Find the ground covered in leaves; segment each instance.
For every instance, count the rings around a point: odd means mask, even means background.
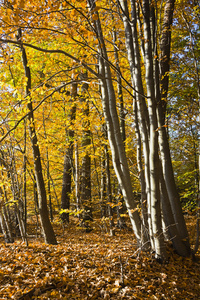
[[[188,258],[182,258],[175,254],[171,248],[168,248],[169,262],[165,264],[160,264],[154,261],[150,255],[138,251],[133,236],[132,232],[125,230],[121,231],[117,230],[115,236],[111,237],[106,233],[96,229],[89,233],[85,233],[82,229],[70,225],[65,231],[64,236],[57,225],[56,231],[59,244],[55,246],[43,244],[41,239],[29,238],[29,246],[25,245],[19,240],[12,244],[5,244],[2,237],[0,240],[0,299],[22,299],[26,300],[33,299],[138,299],[193,299],[197,300],[200,299],[200,256],[198,252],[197,256],[197,261],[195,262]],[[193,222],[189,220],[190,235],[194,235],[194,226]]]

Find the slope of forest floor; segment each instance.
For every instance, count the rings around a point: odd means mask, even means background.
[[[184,258],[177,256],[169,246],[168,249],[169,261],[165,264],[160,264],[154,261],[150,255],[137,250],[135,241],[132,232],[127,230],[116,230],[116,235],[112,237],[96,228],[91,233],[86,233],[80,228],[71,225],[65,229],[64,234],[60,225],[55,226],[58,242],[57,246],[49,245],[45,245],[40,238],[29,237],[29,244],[27,247],[20,239],[11,244],[5,244],[2,235],[0,239],[0,299],[22,299],[26,300],[33,299],[146,299],[196,299],[200,299],[200,252],[197,253],[197,261],[195,262],[188,258]],[[194,239],[195,224],[192,217],[188,217],[189,230],[192,243]]]

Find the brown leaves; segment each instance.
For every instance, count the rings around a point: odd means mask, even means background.
[[[161,265],[152,261],[151,256],[146,253],[141,252],[139,256],[134,242],[132,233],[122,232],[117,231],[115,237],[110,237],[100,232],[95,231],[89,234],[84,234],[79,230],[73,227],[68,227],[66,234],[63,238],[58,238],[59,242],[58,246],[49,246],[33,240],[28,247],[22,245],[20,241],[10,245],[6,245],[2,242],[0,248],[0,294],[2,298],[7,299],[102,299],[197,299],[200,286],[199,263],[194,263],[189,259],[182,258],[174,254],[171,249],[168,250],[169,258],[169,264]]]

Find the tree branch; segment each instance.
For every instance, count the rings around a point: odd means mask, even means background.
[[[54,93],[59,91],[64,87],[72,83],[73,82],[70,82],[66,83],[54,89],[54,91],[42,99],[39,103],[32,111],[33,112],[39,108],[43,102],[53,95]],[[7,132],[0,140],[0,144],[13,130],[15,130],[18,126],[30,113],[30,111],[26,114],[20,119],[16,122],[15,126],[14,126],[8,131]]]
[[[46,53],[52,53],[63,54],[68,57],[75,61],[87,69],[87,70],[101,80],[102,76],[96,72],[91,68],[84,62],[80,59],[79,59],[72,55],[62,50],[55,50],[45,49],[31,44],[22,42],[20,41],[16,41],[8,39],[4,39],[0,38],[0,42],[8,44],[13,44],[21,46],[26,46],[39,51]]]

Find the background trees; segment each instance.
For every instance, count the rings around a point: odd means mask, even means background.
[[[179,14],[176,11],[172,37],[173,47],[171,67],[171,82],[169,98],[170,101],[168,109],[168,118],[170,126],[169,133],[171,141],[171,146],[174,150],[174,141],[180,141],[180,145],[176,152],[176,157],[173,158],[174,162],[175,172],[177,172],[177,177],[178,185],[183,201],[186,205],[191,202],[196,203],[196,201],[199,189],[198,161],[199,151],[198,149],[199,145],[199,116],[198,112],[199,108],[199,28],[199,6],[197,2],[194,1],[184,2],[185,6],[187,2],[186,10]],[[177,129],[179,133],[179,139],[176,138]],[[178,167],[184,161],[184,167],[182,164],[182,168]],[[177,8],[182,9],[182,7],[180,3]],[[178,93],[182,88],[182,94]],[[182,158],[179,161],[180,153]]]
[[[177,62],[188,62],[181,50],[188,50],[184,43],[188,40],[188,47],[191,51],[191,58],[194,62],[193,76],[198,79],[198,58],[197,25],[188,15],[193,3],[185,1],[184,18],[187,30],[183,35],[183,40],[177,35],[182,24],[177,22],[179,15],[176,9],[174,27],[171,31],[174,1],[170,0],[152,3],[148,1],[100,1],[96,5],[95,1],[36,1],[34,8],[31,1],[5,1],[1,6],[1,53],[2,67],[1,76],[2,88],[1,92],[2,106],[1,110],[2,134],[1,143],[2,179],[5,191],[3,194],[4,204],[11,199],[19,203],[19,198],[30,213],[34,206],[41,211],[40,185],[43,180],[38,180],[38,173],[33,168],[40,156],[43,171],[44,191],[49,193],[53,212],[59,212],[61,199],[62,219],[67,221],[73,205],[78,209],[77,214],[81,216],[81,208],[88,212],[92,220],[92,212],[102,211],[102,203],[111,206],[122,204],[114,199],[119,184],[135,235],[141,248],[149,246],[161,261],[166,255],[164,237],[167,231],[177,252],[187,257],[190,253],[190,248],[187,231],[174,178],[168,136],[172,147],[172,158],[181,157],[173,145],[173,137],[179,138],[180,108],[179,99],[188,98],[188,90],[181,94],[177,91],[180,75],[184,74],[188,88],[195,97],[198,93],[198,85],[193,84],[193,77],[189,79],[191,70],[187,72],[177,69]],[[6,166],[14,157],[5,157],[11,148],[10,142],[15,152],[18,151],[17,162],[11,172],[17,178],[21,175],[18,186],[19,197],[11,193],[16,185],[10,180]],[[197,131],[198,119],[195,125],[191,124],[191,141],[187,139],[188,145],[192,144],[197,191],[199,178],[197,161],[198,151],[198,136]],[[25,139],[24,122],[33,112],[35,122],[29,124],[31,135]],[[167,99],[169,83],[171,32],[175,32],[172,36],[172,69],[169,93],[170,97],[170,106]],[[28,58],[23,71],[21,61],[21,50],[25,51]],[[40,154],[30,157],[31,147],[40,149]],[[33,202],[33,186],[35,179],[37,183],[37,196]],[[31,74],[31,87],[27,79],[27,69]],[[16,41],[16,33],[22,30],[22,37]],[[195,17],[198,21],[198,4],[194,11]],[[112,157],[113,170],[109,165],[109,157]],[[47,197],[45,197],[45,215],[47,212]],[[109,209],[110,223],[112,227],[112,213]],[[197,104],[192,111],[197,115]],[[107,178],[107,188],[105,184],[105,169]],[[47,215],[45,223],[51,224]],[[33,144],[33,132],[37,139]],[[22,220],[26,210],[22,211]],[[105,209],[103,217],[107,217]],[[46,242],[53,242],[47,238]],[[177,71],[179,76],[174,76]],[[26,157],[26,168],[24,163]]]

